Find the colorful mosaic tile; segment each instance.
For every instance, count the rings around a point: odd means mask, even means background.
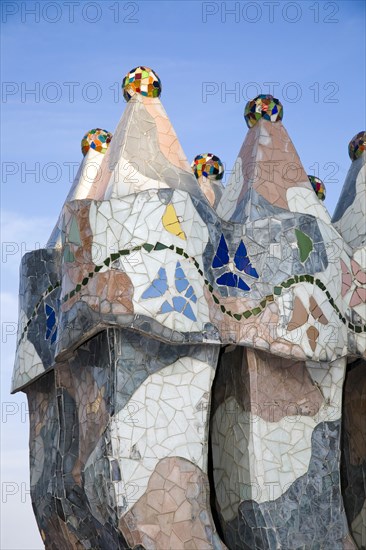
[[[221,235],[219,244],[215,255],[212,262],[212,267],[215,268],[221,267],[229,263],[229,252],[227,244],[224,235]]]
[[[204,153],[196,156],[192,162],[191,166],[195,175],[197,179],[202,176],[215,180],[222,180],[224,173],[224,168],[220,158],[215,155],[211,153]]]
[[[259,278],[258,274],[256,270],[252,265],[248,257],[247,250],[242,240],[240,243],[236,251],[234,258],[234,263],[237,269],[244,272],[248,275],[257,279]]]
[[[233,267],[251,277],[258,279],[259,277],[257,271],[253,267],[248,257],[246,248],[242,240],[241,240],[233,258]],[[225,272],[216,277],[216,283],[220,285],[232,287],[240,289],[244,291],[248,291],[251,289],[248,285],[239,275],[232,272]],[[230,264],[230,260],[228,246],[224,236],[222,233],[217,250],[212,262],[212,268],[217,269]]]
[[[283,119],[283,106],[279,100],[270,95],[261,94],[246,104],[244,113],[244,117],[249,128],[251,128],[262,118],[272,122],[276,122]]]
[[[323,201],[325,199],[326,193],[326,189],[324,184],[322,180],[312,175],[308,175],[309,180],[318,198]]]
[[[46,330],[45,339],[47,340],[50,338],[51,345],[52,344],[56,341],[57,335],[57,329],[55,311],[52,307],[47,304],[45,304],[46,322]]]
[[[105,130],[98,128],[90,130],[84,137],[81,142],[81,149],[84,156],[85,156],[90,148],[100,153],[105,153],[110,143],[112,138],[112,134]]]
[[[366,133],[365,131],[361,131],[353,137],[348,146],[348,150],[351,160],[355,160],[360,157],[365,150],[366,148]]]
[[[171,233],[177,236],[183,240],[187,240],[184,232],[182,229],[175,210],[174,206],[171,204],[169,204],[166,209],[164,214],[162,218],[162,222],[166,230]]]
[[[364,548],[366,521],[366,438],[364,412],[366,389],[366,322],[365,155],[360,155],[351,164],[332,223],[316,186],[318,178],[308,178],[284,124],[254,123],[262,118],[274,122],[282,119],[282,106],[271,97],[260,96],[248,104],[247,121],[250,127],[225,187],[218,157],[198,154],[191,168],[157,94],[161,83],[151,71],[140,67],[130,73],[125,88],[127,103],[107,157],[93,156],[99,175],[87,183],[80,169],[46,247],[25,254],[20,268],[19,325],[12,391],[26,391],[29,400],[31,493],[33,507],[46,548],[153,548],[157,550],[224,550],[286,548]],[[275,160],[269,177],[254,177],[267,174],[269,158]],[[287,168],[296,163],[296,182]]]
[[[182,268],[180,261],[176,262],[174,284],[179,294],[183,294],[183,296],[174,296],[170,297],[171,301],[165,300],[162,304],[159,313],[165,313],[174,312],[181,313],[191,320],[196,321],[196,317],[193,312],[192,308],[188,301],[197,302],[197,298],[193,288],[189,283]],[[158,274],[149,287],[143,292],[142,297],[144,300],[153,298],[162,297],[169,292],[169,288],[166,271],[164,268],[160,268]]]
[[[153,70],[147,67],[140,66],[131,70],[125,77],[122,84],[123,94],[126,101],[129,101],[134,94],[138,93],[145,97],[155,98],[160,96],[162,89],[160,78],[158,76]]]
[[[146,289],[142,295],[142,299],[157,298],[155,297],[163,296],[168,290],[167,277],[165,269],[161,267],[156,278],[152,282],[148,289]]]
[[[313,249],[313,243],[309,236],[304,233],[298,229],[295,229],[295,232],[300,255],[300,261],[303,263],[307,260],[309,256]]]

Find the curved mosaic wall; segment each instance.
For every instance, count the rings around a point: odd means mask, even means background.
[[[332,221],[324,204],[325,188],[320,179],[307,175],[283,123],[283,105],[271,96],[259,96],[247,104],[243,114],[249,128],[226,183],[223,162],[215,153],[198,153],[190,166],[161,101],[162,85],[157,73],[146,67],[135,67],[123,80],[125,111],[113,134],[97,127],[82,137],[83,160],[46,248],[25,254],[21,263],[19,332],[12,391],[26,391],[30,409],[31,496],[45,548],[170,550],[191,549],[349,549],[366,547],[365,463],[366,249],[365,227],[366,177],[363,131],[352,139],[349,149],[352,162]]]

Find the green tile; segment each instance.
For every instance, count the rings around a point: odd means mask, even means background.
[[[75,216],[73,216],[71,222],[69,232],[67,237],[69,242],[76,245],[82,245],[81,241],[78,224]]]
[[[295,229],[295,232],[300,255],[300,260],[303,264],[306,261],[313,249],[313,243],[311,239],[304,233],[298,229]]]
[[[69,246],[70,245],[65,245],[64,249],[63,256],[65,262],[71,263],[75,261],[75,257]]]
[[[168,248],[168,246],[163,244],[164,243],[157,242],[155,245],[154,250],[163,250]]]

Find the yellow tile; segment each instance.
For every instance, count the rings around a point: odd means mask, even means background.
[[[171,204],[169,204],[166,209],[164,214],[162,218],[162,222],[166,230],[171,233],[177,236],[183,240],[186,240],[186,236],[180,225],[174,206]]]

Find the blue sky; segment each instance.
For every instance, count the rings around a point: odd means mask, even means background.
[[[81,160],[80,141],[85,132],[94,127],[101,127],[113,132],[126,105],[120,92],[120,82],[127,71],[140,64],[152,67],[160,76],[163,87],[162,100],[189,160],[200,152],[214,152],[231,169],[247,131],[243,116],[245,102],[259,93],[267,93],[271,87],[284,106],[284,122],[308,174],[318,174],[325,182],[327,190],[326,207],[333,213],[350,162],[346,146],[355,133],[365,129],[365,4],[361,1],[284,1],[204,2],[196,1],[152,2],[80,1],[73,4],[74,14],[67,2],[12,2],[4,0],[2,4],[2,136],[2,326],[3,338],[2,385],[3,489],[2,550],[37,550],[43,547],[37,530],[28,495],[27,415],[24,394],[8,395],[15,344],[14,328],[17,318],[18,269],[22,253],[46,242],[72,182],[70,173]]]

